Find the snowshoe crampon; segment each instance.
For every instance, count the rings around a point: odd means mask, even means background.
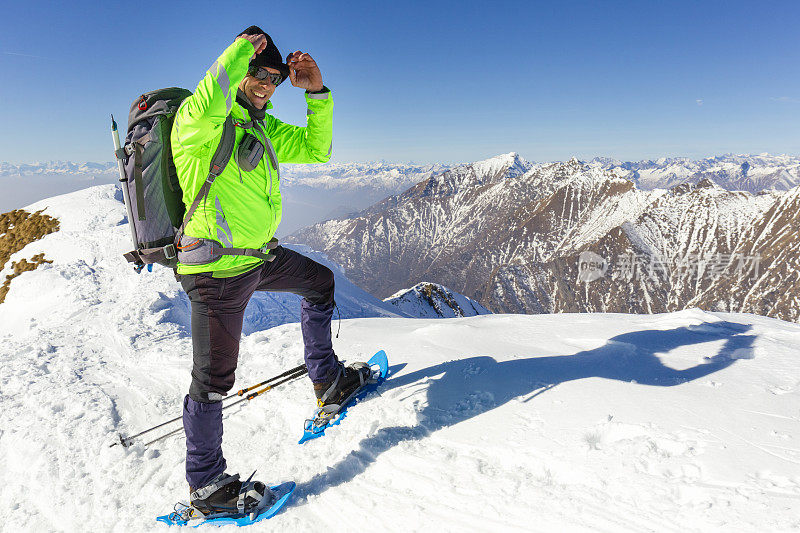
[[[301,444],[312,439],[322,436],[328,427],[339,424],[345,417],[349,406],[381,385],[388,375],[388,361],[385,351],[380,350],[366,363],[370,370],[370,376],[363,385],[351,393],[345,400],[338,404],[327,404],[318,409],[312,418],[306,420],[304,424],[304,434],[298,443]]]

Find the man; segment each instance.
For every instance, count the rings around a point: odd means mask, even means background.
[[[279,246],[266,253],[282,216],[278,163],[309,163],[329,161],[332,144],[332,99],[314,59],[299,50],[289,55],[286,63],[268,35],[253,25],[236,38],[210,68],[192,95],[184,101],[176,114],[171,137],[174,163],[188,210],[205,183],[211,161],[230,116],[235,124],[235,142],[231,159],[212,184],[190,218],[180,242],[177,274],[191,302],[193,349],[192,382],[184,402],[183,417],[187,446],[186,477],[190,487],[192,505],[204,513],[236,511],[242,481],[225,473],[226,463],[222,453],[222,418],[220,401],[233,386],[245,307],[255,290],[291,292],[302,296],[301,319],[306,365],[320,406],[341,402],[360,386],[369,371],[363,363],[344,368],[332,349],[330,325],[334,304],[334,278],[331,270],[296,252]],[[288,77],[292,85],[306,90],[307,126],[289,126],[265,112],[272,107],[270,99],[277,86]],[[270,489],[258,481],[243,487],[248,508]]]

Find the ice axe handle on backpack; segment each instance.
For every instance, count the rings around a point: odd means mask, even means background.
[[[128,222],[130,228],[133,245],[135,250],[137,247],[137,238],[135,228],[133,222],[133,213],[127,185],[128,180],[125,173],[124,159],[128,153],[121,146],[117,124],[111,114],[112,126],[111,130],[114,146],[114,153],[118,163],[118,167],[120,176],[119,181],[121,182],[124,202],[126,207]],[[139,258],[135,263],[134,269],[138,272],[141,272],[145,265]]]

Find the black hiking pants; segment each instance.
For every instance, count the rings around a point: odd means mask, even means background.
[[[221,400],[234,384],[244,312],[250,298],[256,290],[294,293],[303,297],[301,304],[301,326],[305,349],[304,356],[311,380],[315,382],[326,382],[337,371],[338,360],[332,348],[330,325],[334,306],[334,276],[330,269],[292,250],[279,246],[273,251],[275,259],[243,274],[227,278],[214,278],[209,274],[181,275],[180,281],[191,302],[191,322],[193,345],[193,361],[192,378],[189,394],[185,399],[183,416],[187,447],[187,482],[195,489],[206,485],[218,475],[224,472],[226,464],[221,450],[222,432]]]

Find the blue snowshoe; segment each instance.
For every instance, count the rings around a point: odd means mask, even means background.
[[[377,353],[366,363],[360,362],[347,367],[341,366],[339,374],[330,384],[326,384],[322,387],[314,385],[318,401],[318,408],[312,418],[305,421],[304,428],[304,434],[299,442],[300,444],[323,435],[326,428],[332,425],[338,425],[345,416],[347,408],[353,403],[378,387],[386,378],[388,374],[388,360],[385,352],[382,350]]]
[[[157,517],[157,520],[172,525],[199,525],[205,523],[213,523],[219,525],[234,523],[241,526],[274,516],[285,504],[295,487],[294,483],[290,482],[270,487],[259,481],[251,481],[252,476],[245,482],[240,481],[238,474],[234,475],[222,474],[208,485],[191,492],[189,504],[177,503],[173,512],[168,515]]]

